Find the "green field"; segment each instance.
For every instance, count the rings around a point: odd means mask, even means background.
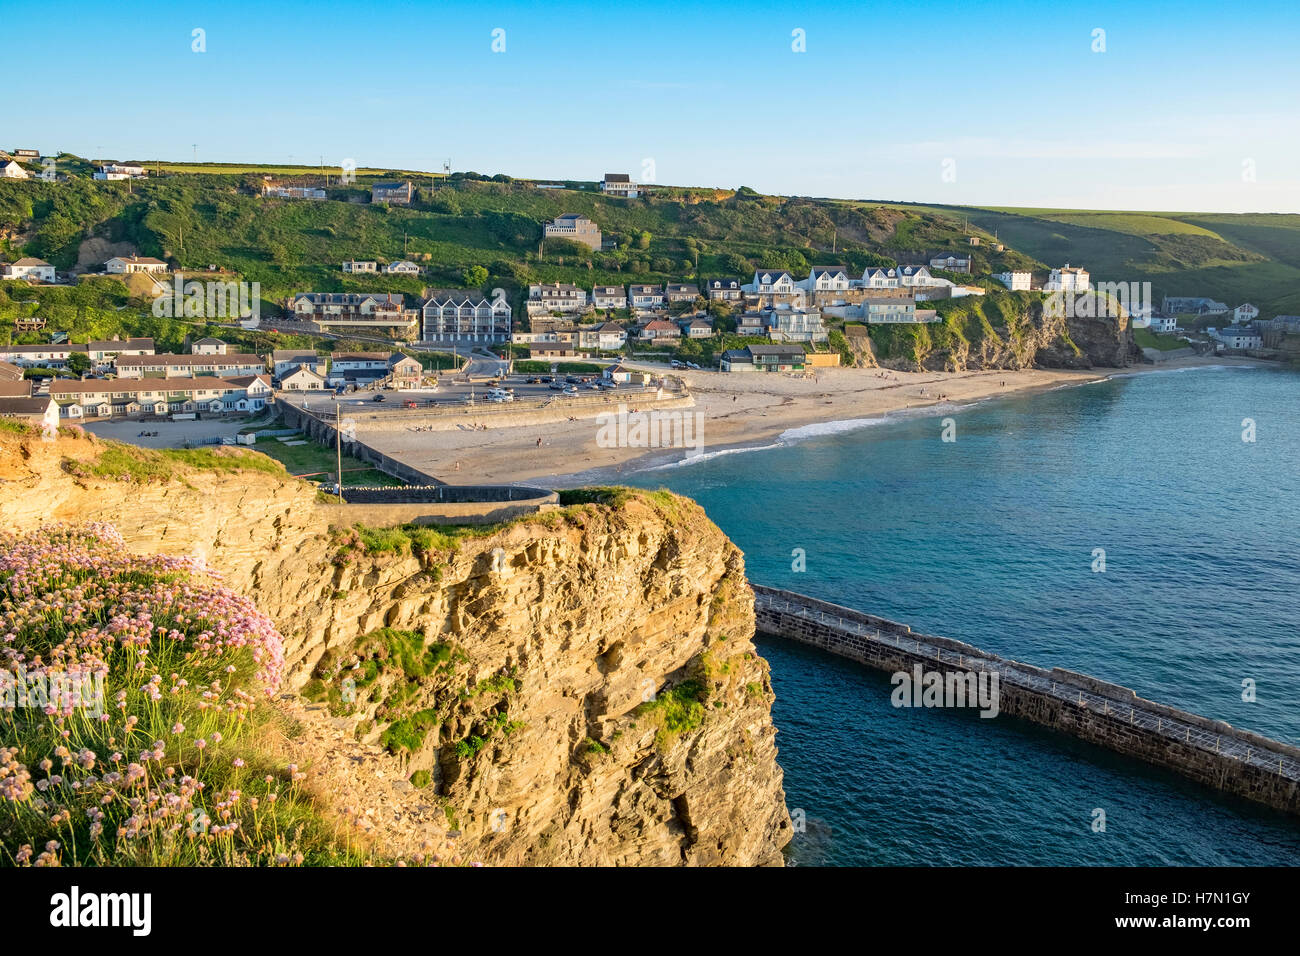
[[[335,451],[311,440],[305,445],[290,446],[275,437],[262,437],[255,443],[256,450],[280,462],[292,476],[309,476],[309,480],[321,483],[332,483],[335,479],[337,460]],[[403,484],[395,478],[379,471],[360,459],[344,454],[342,461],[344,486],[394,486]]]

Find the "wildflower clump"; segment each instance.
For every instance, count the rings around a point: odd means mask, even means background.
[[[111,525],[47,526],[23,536],[0,532],[0,865],[114,865],[277,864],[336,860],[296,767],[282,767],[262,741],[270,715],[265,700],[278,686],[283,665],[282,640],[271,621],[248,600],[223,586],[214,574],[190,558],[132,555]]]

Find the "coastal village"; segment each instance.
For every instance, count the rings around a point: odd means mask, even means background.
[[[852,269],[844,264],[814,265],[805,272],[759,267],[744,275],[685,276],[679,281],[610,283],[532,282],[518,289],[425,287],[421,295],[389,291],[297,291],[278,301],[259,328],[317,342],[317,348],[275,349],[253,355],[212,336],[196,338],[185,352],[158,352],[149,337],[73,342],[34,313],[15,324],[24,341],[0,346],[0,413],[42,422],[110,420],[177,421],[260,415],[280,397],[401,392],[391,410],[572,399],[584,390],[655,383],[681,389],[680,373],[772,373],[812,380],[855,359],[873,327],[918,327],[938,323],[943,302],[987,295],[994,289],[1041,295],[1077,295],[1101,291],[1086,268],[1066,263],[1040,274],[1026,269],[979,273],[975,252],[989,239],[970,234],[964,252],[937,250],[917,261]],[[1233,306],[1205,297],[1165,297],[1158,310],[1151,302],[1122,303],[1147,362],[1188,354],[1265,355],[1286,336],[1300,333],[1300,316],[1263,317],[1249,302]],[[40,287],[76,284],[98,276],[129,280],[142,297],[169,305],[189,280],[225,291],[230,302],[238,302],[238,275],[216,264],[185,274],[174,260],[122,253],[68,275],[43,259],[25,256],[0,263],[0,281]],[[541,223],[542,242],[597,251],[610,248],[612,241],[588,215],[567,212]],[[429,264],[411,258],[351,258],[337,264],[338,275],[364,283],[369,276],[420,280]],[[263,202],[328,202],[326,188],[267,177],[258,190]],[[0,158],[4,179],[49,181],[37,150],[13,149]],[[401,179],[370,184],[369,203],[400,207],[413,205],[425,186]],[[594,186],[603,197],[622,202],[642,198],[658,187],[608,172]],[[93,165],[94,182],[134,182],[151,176],[145,163],[101,161]],[[205,316],[200,301],[197,317],[238,328],[240,315]],[[515,384],[505,380],[516,367],[536,374]],[[562,183],[537,183],[540,189],[565,189]],[[991,252],[1002,253],[1006,245],[993,239]]]

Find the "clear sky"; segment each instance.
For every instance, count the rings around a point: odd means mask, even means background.
[[[224,161],[289,162],[432,169],[450,157],[453,169],[546,178],[599,179],[604,172],[625,172],[669,185],[751,186],[763,192],[887,200],[1001,205],[1211,211],[1300,212],[1300,3],[1266,0],[1237,5],[1201,1],[1108,3],[1014,2],[844,3],[590,3],[278,2],[47,4],[0,0],[8,93],[0,99],[0,146],[69,151],[92,158],[191,160]],[[192,52],[194,29],[203,29],[207,52]],[[493,52],[493,30],[504,30],[504,52]],[[795,30],[803,30],[805,52],[795,52]]]

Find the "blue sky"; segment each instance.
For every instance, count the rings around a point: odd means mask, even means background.
[[[121,159],[192,159],[220,161],[298,162],[430,169],[451,158],[453,169],[547,178],[597,179],[608,170],[640,176],[650,160],[657,183],[750,187],[766,192],[888,200],[1000,205],[1300,213],[1300,4],[1264,1],[1237,8],[1195,0],[1178,3],[935,2],[926,4],[788,3],[266,3],[21,4],[5,0],[0,15],[9,79],[0,110],[1,145]],[[193,29],[205,30],[206,53],[191,52]],[[492,52],[494,29],[504,30],[505,52]],[[792,51],[794,30],[804,30],[806,52]],[[1105,52],[1094,52],[1097,29],[1104,30]],[[129,105],[128,92],[139,92],[144,109]]]

